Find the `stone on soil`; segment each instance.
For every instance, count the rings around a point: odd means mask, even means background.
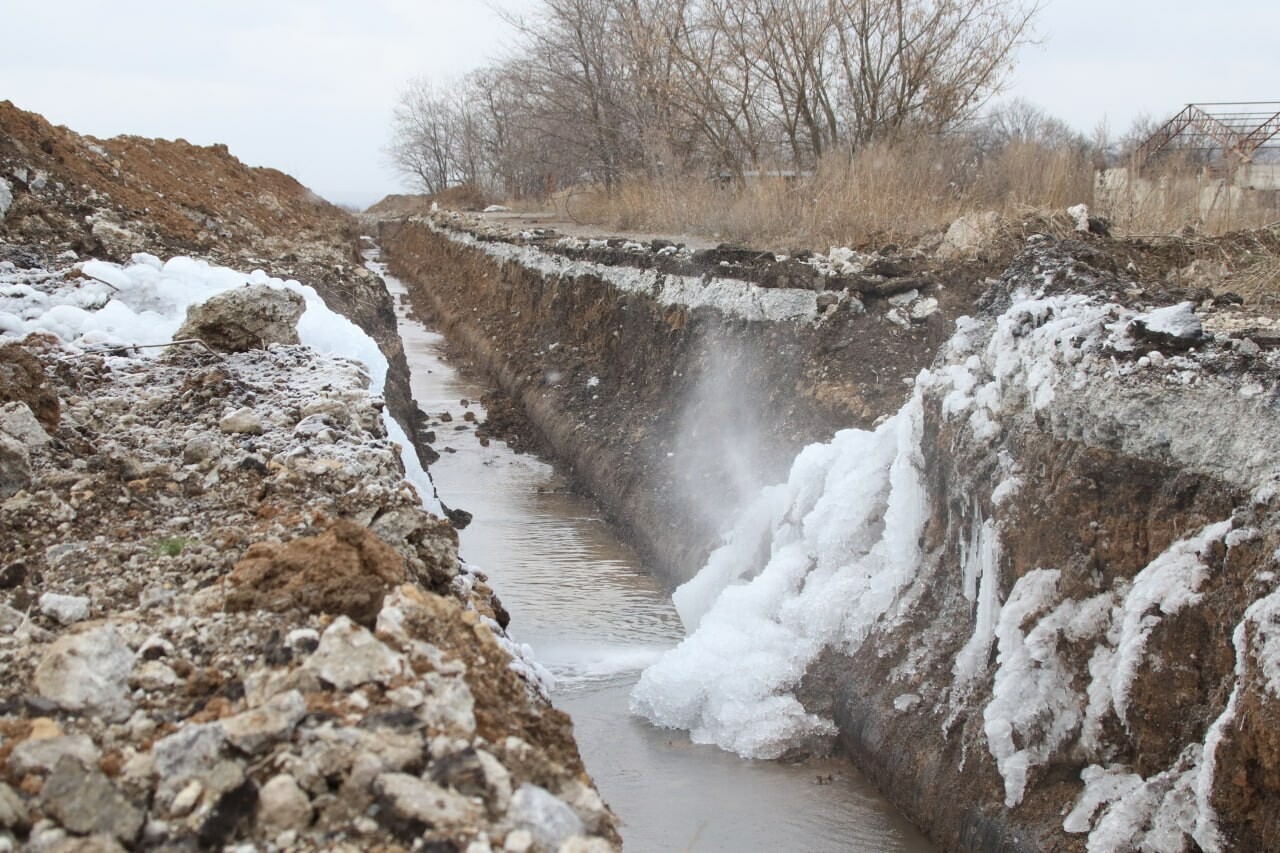
[[[175,339],[195,338],[203,341],[213,349],[224,352],[241,352],[253,349],[264,349],[273,344],[299,344],[297,324],[305,308],[305,300],[293,291],[273,288],[266,285],[253,285],[226,292],[188,309],[187,319],[175,335]]]
[[[44,593],[40,597],[38,602],[41,612],[64,626],[87,620],[90,614],[90,601],[87,597],[50,593]]]
[[[528,830],[539,844],[548,849],[555,850],[566,840],[585,831],[583,823],[571,807],[542,787],[527,783],[519,787],[512,799],[508,817],[516,827]]]
[[[399,833],[411,836],[419,835],[423,828],[452,828],[474,826],[481,818],[480,807],[468,798],[411,775],[403,773],[383,773],[374,782],[374,791],[383,809],[380,816]]]
[[[219,427],[222,432],[233,434],[244,434],[261,435],[264,431],[264,425],[259,415],[251,408],[243,407],[221,418],[219,422]]]
[[[225,719],[221,721],[227,740],[238,749],[249,754],[257,754],[274,743],[289,736],[295,726],[306,713],[306,703],[301,693],[295,689],[274,697],[262,706]]]
[[[60,760],[42,788],[40,798],[42,810],[65,828],[76,834],[106,834],[125,842],[132,841],[142,829],[144,814],[118,791],[104,774],[95,767],[88,767],[74,757],[66,756]]]
[[[7,784],[0,782],[0,828],[15,830],[20,832],[29,827],[30,823],[29,813],[26,806],[20,797]]]
[[[36,418],[30,407],[25,402],[13,401],[0,405],[0,433],[4,433],[20,442],[30,449],[44,446],[49,442],[50,436]]]
[[[366,629],[357,625],[345,616],[341,616],[326,629],[316,650],[304,665],[323,681],[343,691],[371,682],[386,684],[405,670],[404,659],[387,647]]]
[[[134,654],[112,625],[105,624],[59,638],[47,650],[36,669],[33,681],[39,695],[54,702],[64,710],[98,715],[109,721],[118,722],[128,718],[133,706],[128,689],[128,678],[134,662]]]
[[[32,481],[31,461],[26,445],[6,434],[0,434],[0,499],[6,499],[29,487]]]
[[[32,736],[15,747],[8,760],[8,768],[13,777],[20,778],[31,773],[47,774],[52,771],[62,758],[70,756],[89,766],[96,765],[100,757],[99,752],[91,739],[87,735],[78,734],[68,736],[38,737]]]
[[[156,742],[152,751],[155,772],[161,780],[162,793],[166,789],[170,800],[192,779],[208,775],[219,762],[222,748],[225,741],[225,731],[219,723],[204,723],[200,724],[188,724],[174,733]]]
[[[308,796],[298,785],[293,776],[286,774],[279,774],[267,781],[259,791],[258,813],[260,822],[283,831],[302,831],[310,825],[312,818],[312,807]]]

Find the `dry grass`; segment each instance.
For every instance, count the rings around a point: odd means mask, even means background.
[[[574,188],[555,199],[559,211],[577,220],[620,230],[702,235],[728,241],[776,245],[871,245],[903,241],[945,227],[958,216],[975,210],[993,210],[1014,216],[1029,208],[1054,209],[1089,200],[1092,179],[1086,158],[1078,152],[1046,150],[1032,145],[1010,145],[999,156],[981,160],[957,142],[932,138],[917,142],[871,145],[855,157],[827,157],[812,175],[793,180],[765,176],[726,186],[696,178],[624,181],[609,194],[598,188]]]
[[[700,177],[625,180],[609,193],[598,187],[576,187],[558,194],[552,201],[559,213],[575,220],[619,231],[696,235],[726,241],[775,246],[870,246],[907,242],[942,229],[964,213],[993,211],[1017,219],[1033,211],[1054,212],[1082,202],[1111,219],[1117,236],[1173,234],[1188,226],[1207,236],[1263,226],[1280,218],[1276,211],[1232,189],[1212,189],[1195,171],[1173,163],[1153,187],[1133,185],[1117,192],[1095,192],[1095,173],[1090,154],[1083,149],[1012,143],[993,156],[980,157],[962,140],[931,137],[870,146],[853,157],[827,157],[812,175],[793,180],[766,176],[724,186]]]

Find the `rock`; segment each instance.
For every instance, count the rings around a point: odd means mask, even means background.
[[[0,828],[11,830],[21,833],[25,832],[30,826],[29,812],[22,798],[13,791],[7,784],[0,782]]]
[[[0,405],[0,431],[19,441],[30,449],[41,447],[50,442],[50,436],[36,418],[30,407],[25,402],[13,401]]]
[[[504,814],[509,807],[512,792],[510,773],[497,759],[488,752],[469,747],[432,763],[429,773],[430,780],[466,796],[483,798],[491,814],[496,816]]]
[[[132,687],[148,691],[157,691],[174,687],[182,683],[182,679],[166,664],[158,660],[142,661],[133,671],[130,676],[129,682]]]
[[[264,426],[262,420],[252,408],[244,407],[222,417],[219,422],[219,427],[222,432],[233,434],[248,434],[259,435],[264,432]]]
[[[316,630],[308,628],[290,630],[285,639],[286,645],[296,654],[301,656],[314,652],[319,644],[320,635]]]
[[[45,376],[41,363],[22,345],[13,343],[0,346],[0,403],[21,402],[26,404],[47,432],[52,433],[57,429],[60,416],[60,403],[56,392]]]
[[[15,609],[4,604],[0,604],[0,629],[9,632],[16,630],[26,621],[26,615],[21,611]]]
[[[9,757],[8,768],[16,779],[31,773],[47,774],[53,770],[62,758],[70,756],[87,766],[96,766],[101,755],[91,738],[81,734],[66,736],[30,737],[17,745]]]
[[[904,329],[910,328],[910,319],[903,308],[894,308],[885,313],[885,319]]]
[[[897,307],[905,307],[918,299],[920,295],[918,288],[912,288],[896,294],[887,299],[890,305]]]
[[[404,773],[383,773],[374,781],[373,790],[381,808],[379,817],[392,831],[405,838],[414,838],[421,835],[425,828],[461,828],[473,826],[481,819],[480,807],[469,799],[432,783]]]
[[[343,691],[371,682],[386,684],[405,670],[404,659],[374,637],[372,633],[354,623],[346,616],[341,616],[328,627],[321,637],[319,646],[303,666],[312,671],[323,681]]]
[[[271,778],[259,791],[258,810],[258,818],[260,822],[281,831],[303,831],[310,825],[313,813],[309,798],[299,786],[293,776],[286,774],[280,774]]]
[[[320,536],[298,537],[284,545],[257,542],[234,567],[230,577],[226,606],[230,611],[251,611],[264,610],[280,612],[297,608],[310,612],[340,614],[364,625],[374,625],[386,592],[406,579],[405,561],[397,551],[364,527],[340,518]]]
[[[561,789],[561,798],[569,805],[582,821],[587,831],[595,833],[606,831],[607,827],[611,825],[613,816],[597,791],[593,788],[577,780],[572,780]]]
[[[73,757],[63,756],[41,790],[40,801],[42,811],[71,832],[82,835],[99,833],[106,834],[127,843],[136,838],[141,830],[144,820],[144,814],[118,791],[99,769],[85,765]]]
[[[976,256],[981,247],[993,237],[1001,220],[997,213],[989,211],[980,213],[968,214],[957,219],[950,225],[937,252],[938,257],[945,259]]]
[[[508,833],[505,840],[503,848],[504,853],[528,853],[532,850],[534,843],[534,837],[532,833],[525,829],[516,829]]]
[[[214,436],[209,434],[200,434],[188,441],[183,450],[182,460],[185,465],[197,464],[204,461],[215,458],[220,454],[221,448],[220,444]],[[224,431],[233,432],[244,432],[237,429],[230,430],[224,429]],[[262,433],[260,420],[258,426],[258,433]],[[241,425],[239,421],[231,423],[236,426]],[[228,418],[224,418],[222,422],[227,422]]]
[[[421,684],[430,692],[430,699],[419,707],[418,716],[433,729],[453,737],[469,738],[475,732],[474,698],[465,680],[460,677],[448,677],[435,673],[426,673]]]
[[[35,671],[33,685],[39,695],[53,701],[64,710],[97,715],[110,722],[121,722],[129,717],[133,706],[128,687],[128,678],[134,663],[134,654],[110,623],[60,637],[48,648]]]
[[[185,785],[174,798],[169,810],[170,814],[175,817],[184,817],[195,808],[204,792],[204,788],[199,780],[192,780]]]
[[[32,481],[32,472],[29,452],[24,444],[6,434],[0,434],[0,500],[6,499],[29,487]]]
[[[570,806],[542,787],[527,783],[520,786],[512,798],[508,817],[514,826],[528,830],[533,835],[536,842],[546,849],[556,850],[567,838],[584,833],[583,823]]]
[[[264,349],[273,344],[299,344],[297,324],[305,308],[305,300],[294,291],[262,285],[251,285],[238,289],[224,292],[188,309],[186,320],[175,335],[175,339],[198,338],[216,350],[224,352],[241,352],[253,349]]]
[[[90,601],[87,597],[67,595],[52,593],[45,593],[40,596],[38,602],[41,612],[64,626],[83,621],[89,618],[90,612]]]
[[[922,322],[938,311],[939,304],[937,299],[930,297],[919,300],[910,307],[909,312],[910,319],[917,322]]]
[[[243,752],[253,755],[291,734],[293,729],[306,713],[307,709],[305,700],[300,692],[292,690],[276,696],[260,707],[222,720],[221,724],[230,743]]]
[[[1235,351],[1243,356],[1251,358],[1257,357],[1261,352],[1261,346],[1249,338],[1232,340],[1232,346]]]
[[[219,762],[225,734],[221,725],[217,723],[189,724],[155,743],[152,750],[154,769],[161,781],[158,796],[170,802],[192,778],[208,776]]]
[[[14,199],[11,186],[7,180],[0,179],[0,223],[5,219]]]

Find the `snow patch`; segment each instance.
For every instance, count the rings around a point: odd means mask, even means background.
[[[1114,668],[1110,675],[1110,687],[1115,710],[1121,720],[1127,722],[1128,697],[1130,689],[1144,658],[1147,639],[1163,618],[1199,602],[1202,597],[1198,591],[1208,578],[1210,570],[1203,559],[1211,543],[1222,540],[1231,530],[1232,522],[1228,520],[1207,526],[1197,535],[1174,543],[1138,574],[1122,605],[1123,619]]]
[[[369,376],[371,393],[382,394],[389,366],[375,341],[347,318],[329,309],[314,289],[297,281],[270,277],[262,270],[245,273],[181,255],[162,262],[153,255],[136,254],[126,266],[92,259],[75,268],[87,278],[76,278],[67,274],[25,270],[0,274],[0,329],[4,335],[22,336],[38,330],[53,333],[71,347],[82,351],[169,343],[185,319],[188,308],[223,292],[249,284],[292,290],[303,297],[306,307],[297,327],[302,344],[320,353],[360,362]],[[384,408],[383,419],[389,438],[399,444],[407,480],[415,486],[427,510],[443,517],[443,508],[434,496],[434,488],[402,428]],[[164,348],[135,350],[143,357],[158,357]]]
[[[1178,304],[1157,309],[1145,314],[1138,315],[1134,320],[1143,324],[1148,330],[1180,338],[1199,338],[1203,332],[1201,321],[1194,312],[1194,304],[1188,300]]]
[[[818,320],[816,296],[812,289],[762,288],[757,285],[717,278],[705,281],[699,277],[669,275],[656,270],[616,266],[572,259],[544,252],[534,247],[517,245],[501,241],[483,241],[469,234],[431,224],[433,231],[455,242],[482,252],[500,262],[512,261],[548,277],[569,279],[583,275],[595,276],[624,292],[650,294],[660,305],[692,308],[710,307],[726,315],[754,321],[776,321],[792,319]],[[607,248],[607,240],[588,242],[588,248]]]

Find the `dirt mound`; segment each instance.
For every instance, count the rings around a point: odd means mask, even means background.
[[[123,261],[133,252],[146,251],[161,255],[184,253],[254,258],[275,256],[286,262],[301,260],[300,247],[329,246],[326,261],[357,263],[355,220],[284,173],[268,168],[250,168],[231,155],[225,145],[195,146],[181,139],[173,141],[124,136],[103,140],[81,135],[4,101],[0,103],[0,175],[13,199],[0,223],[0,240],[20,244],[39,244],[54,253],[64,251]]]
[[[10,262],[21,268],[45,267],[89,257],[122,262],[138,251],[164,258],[185,254],[246,271],[259,268],[276,277],[299,280],[315,288],[327,305],[352,320],[376,340],[391,366],[385,395],[392,412],[407,430],[411,399],[403,353],[396,331],[393,307],[378,278],[364,267],[356,218],[320,198],[290,176],[271,168],[250,168],[231,155],[225,145],[197,146],[184,142],[123,136],[101,141],[52,124],[40,116],[0,100],[0,263]]]
[[[431,197],[423,194],[390,194],[369,207],[363,213],[381,217],[394,217],[412,214],[429,212],[431,204]]]
[[[431,212],[433,203],[444,209],[462,211],[482,211],[491,201],[481,188],[471,184],[465,184],[448,188],[435,194],[390,194],[365,210],[365,214],[381,218],[395,218]]]
[[[237,612],[260,610],[282,612],[296,608],[307,612],[345,615],[362,625],[373,626],[386,593],[406,579],[404,558],[365,527],[340,518],[320,535],[301,537],[283,545],[264,542],[254,544],[234,568],[229,580],[234,588],[227,597],[227,609]]]

